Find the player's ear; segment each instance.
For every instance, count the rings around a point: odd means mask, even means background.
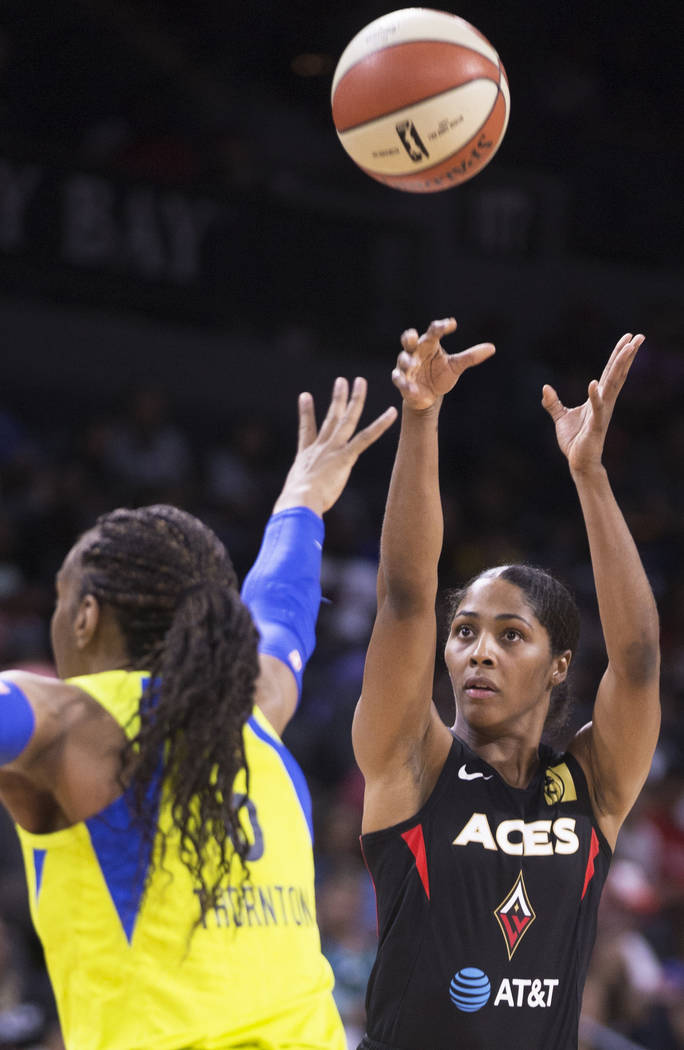
[[[97,599],[92,594],[87,594],[81,599],[74,623],[74,635],[77,648],[81,650],[87,648],[95,635],[100,624],[101,608]]]
[[[566,650],[561,654],[554,658],[552,667],[551,682],[552,688],[562,683],[567,677],[572,656],[571,650]]]

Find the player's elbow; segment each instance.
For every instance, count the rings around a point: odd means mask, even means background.
[[[660,670],[660,649],[657,641],[645,640],[630,642],[621,652],[617,667],[615,669],[619,675],[629,681],[632,686],[643,688],[658,679]]]
[[[428,608],[434,614],[437,589],[437,576],[429,575],[410,577],[406,576],[402,578],[384,576],[382,591],[378,590],[378,607],[382,606],[398,620],[407,620],[417,616],[422,616]]]

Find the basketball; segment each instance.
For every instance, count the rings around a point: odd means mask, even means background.
[[[477,29],[460,17],[441,11],[419,8],[406,8],[389,13],[371,22],[352,39],[341,56],[334,72],[331,96],[333,122],[342,145],[355,163],[369,176],[395,189],[416,193],[436,192],[456,186],[475,176],[489,162],[501,144],[509,120],[510,98],[506,73],[495,49]]]

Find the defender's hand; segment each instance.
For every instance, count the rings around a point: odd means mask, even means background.
[[[306,506],[320,514],[332,507],[344,489],[352,469],[359,456],[385,432],[398,416],[396,408],[390,407],[365,428],[355,433],[366,399],[367,381],[360,377],[355,378],[350,398],[348,381],[340,376],[335,381],[331,401],[325,418],[318,433],[316,427],[313,398],[308,392],[299,395],[299,436],[297,453],[280,496],[274,507],[274,513],[292,506]]]

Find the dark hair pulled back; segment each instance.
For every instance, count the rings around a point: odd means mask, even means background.
[[[197,885],[202,917],[217,903],[222,886],[229,880],[232,858],[237,853],[244,873],[249,844],[238,817],[245,798],[233,799],[234,777],[246,767],[242,727],[252,711],[258,667],[257,631],[239,594],[236,575],[225,547],[209,528],[191,515],[172,506],[156,505],[134,509],[118,509],[101,517],[81,542],[82,594],[89,593],[113,610],[123,635],[132,667],[149,672],[150,679],[140,702],[140,729],[122,751],[122,774],[130,781],[133,816],[151,840],[157,833],[157,817],[161,789],[160,764],[163,760],[163,783],[170,796],[173,830],[178,834],[181,857]],[[163,867],[169,833],[162,831],[158,866]]]
[[[575,655],[579,643],[580,627],[580,615],[578,607],[570,591],[555,577],[544,569],[529,564],[513,564],[485,570],[472,578],[462,587],[449,593],[448,599],[449,619],[450,624],[467,591],[478,580],[489,576],[506,580],[518,586],[536,617],[548,633],[552,656],[557,656],[569,649]],[[572,708],[567,679],[552,689],[550,705],[545,724],[545,734],[552,736],[558,734],[567,726]]]

